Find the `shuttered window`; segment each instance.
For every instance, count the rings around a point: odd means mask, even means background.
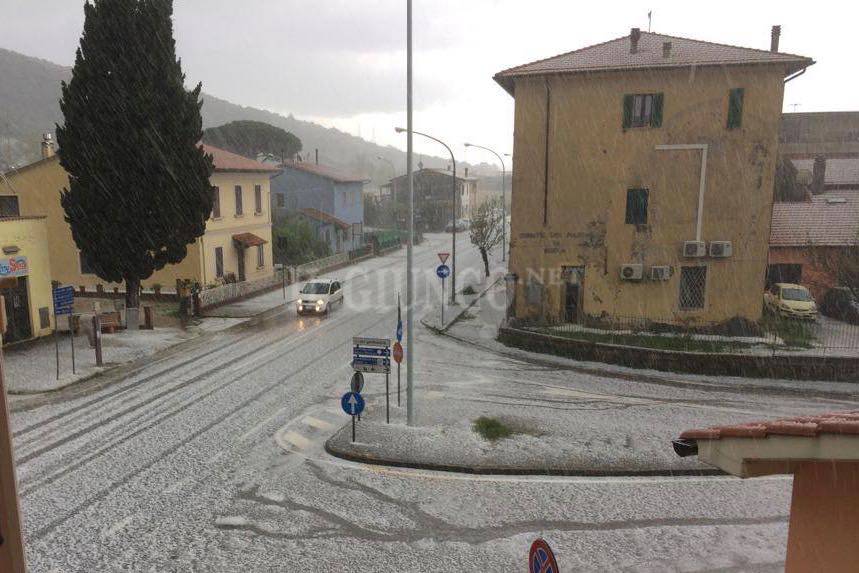
[[[740,128],[742,124],[742,116],[744,92],[744,88],[734,88],[729,91],[728,111],[727,122],[727,128],[730,129]]]
[[[212,218],[217,219],[221,217],[220,200],[220,188],[216,186],[212,188],[213,196],[213,201]]]
[[[219,278],[223,277],[224,273],[223,248],[221,247],[215,247],[215,275]]]
[[[664,98],[662,93],[656,93],[654,94],[628,94],[624,96],[623,109],[623,122],[622,124],[624,129],[637,127],[661,127],[663,114],[663,104]]]
[[[648,197],[649,193],[647,189],[628,189],[627,194],[625,224],[647,225],[648,201]]]

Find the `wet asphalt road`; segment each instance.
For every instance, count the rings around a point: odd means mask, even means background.
[[[237,329],[210,335],[110,377],[42,400],[15,401],[13,420],[30,571],[525,571],[527,550],[534,537],[544,535],[556,549],[563,570],[607,570],[768,571],[782,568],[791,482],[783,478],[742,481],[731,478],[493,478],[367,467],[329,458],[322,449],[323,440],[347,420],[338,403],[351,375],[348,361],[352,336],[392,336],[396,317],[396,292],[402,289],[402,252],[341,273],[346,282],[346,303],[327,317],[298,319],[293,308],[282,308]],[[497,366],[509,378],[518,367],[526,377],[534,374],[529,364],[417,329],[418,375],[428,376],[453,363],[459,376],[487,376],[486,365]],[[771,393],[756,402],[764,417],[783,400],[785,410],[858,403],[848,390],[824,396]],[[538,376],[573,389],[592,391],[599,377],[551,368]],[[436,253],[450,244],[434,236],[416,251],[416,267],[428,274],[437,265]],[[652,385],[636,391],[688,403],[683,387]],[[417,301],[440,297],[436,280],[418,278]],[[460,270],[479,267],[478,255],[460,242]],[[629,391],[617,377],[607,376],[601,390]]]

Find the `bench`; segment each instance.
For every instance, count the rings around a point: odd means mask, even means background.
[[[112,333],[122,328],[120,312],[109,312],[107,313],[103,313],[99,315],[99,322],[102,333]]]

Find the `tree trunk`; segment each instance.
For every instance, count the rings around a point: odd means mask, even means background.
[[[488,278],[490,275],[489,265],[488,258],[488,254],[486,250],[482,248],[481,247],[480,252],[484,264],[485,276]]]
[[[126,277],[126,328],[131,331],[138,329],[139,323],[140,282],[140,279],[136,277]]]

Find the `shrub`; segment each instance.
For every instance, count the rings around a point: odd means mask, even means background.
[[[484,417],[479,417],[473,424],[473,430],[486,440],[493,441],[511,436],[513,432],[510,428],[500,421],[494,418]]]

